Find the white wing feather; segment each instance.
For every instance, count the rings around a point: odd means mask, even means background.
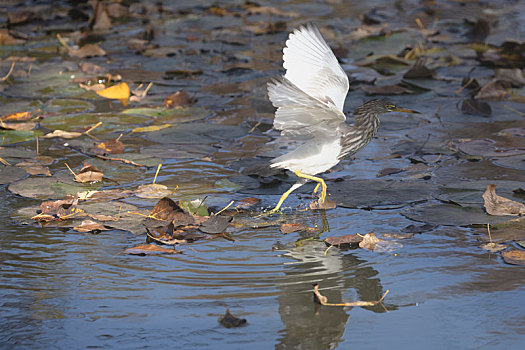
[[[286,70],[284,77],[306,93],[311,96],[322,101],[331,102],[342,112],[345,99],[349,89],[349,84],[348,77],[339,64],[335,56],[330,48],[324,40],[319,30],[315,25],[310,24],[305,27],[301,27],[290,34],[289,38],[283,51],[283,66]]]

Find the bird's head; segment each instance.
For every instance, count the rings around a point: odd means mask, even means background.
[[[419,113],[419,112],[412,110],[401,108],[394,103],[388,100],[384,99],[375,99],[365,102],[361,107],[364,111],[369,112],[380,114],[391,112]]]

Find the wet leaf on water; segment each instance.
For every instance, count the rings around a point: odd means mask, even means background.
[[[93,183],[97,182],[102,181],[103,176],[103,172],[87,162],[84,162],[82,167],[80,171],[75,175],[75,180],[76,182],[87,183]]]
[[[461,112],[465,114],[481,116],[488,117],[492,114],[492,110],[490,106],[487,102],[477,101],[473,99],[463,99],[461,106]]]
[[[89,75],[94,75],[104,73],[105,71],[103,68],[93,63],[89,62],[83,62],[79,64],[81,71]]]
[[[471,27],[466,34],[467,38],[475,42],[479,43],[483,43],[487,37],[490,33],[492,25],[487,19],[480,18],[475,22],[470,21],[465,19],[465,23]]]
[[[297,232],[318,233],[321,231],[319,229],[315,227],[311,227],[304,224],[298,223],[285,223],[281,225],[280,229],[281,233],[286,234]]]
[[[160,184],[146,184],[144,185],[140,185],[135,191],[135,196],[142,198],[160,198],[168,196],[174,191],[170,190],[167,186]]]
[[[11,183],[16,181],[26,176],[26,171],[18,167],[14,166],[5,166],[1,164],[0,165],[0,185]]]
[[[97,232],[109,230],[109,229],[99,223],[96,222],[91,220],[84,220],[80,223],[81,224],[72,228],[75,230],[81,232]]]
[[[507,215],[516,216],[525,214],[525,204],[514,201],[497,195],[495,190],[496,186],[492,184],[487,186],[486,190],[483,195],[484,202],[484,206],[488,214],[493,215]]]
[[[88,150],[94,154],[102,155],[109,154],[120,154],[124,153],[124,144],[118,139],[114,139],[116,140],[111,140],[95,144],[95,146]]]
[[[11,130],[16,130],[27,131],[32,130],[36,127],[36,123],[34,122],[4,122],[0,121],[0,129]]]
[[[82,135],[83,135],[83,133],[77,132],[71,132],[60,130],[57,129],[50,133],[44,135],[43,138],[53,138],[57,137],[66,139],[70,139],[78,137]]]
[[[364,238],[360,235],[356,234],[350,234],[339,237],[327,237],[324,241],[327,245],[339,247],[337,248],[348,248],[351,246],[358,246],[358,245],[363,239]]]
[[[88,23],[89,28],[94,31],[105,31],[111,28],[111,21],[109,17],[107,10],[107,4],[101,1],[92,1],[91,4],[93,8],[93,15],[90,19]]]
[[[337,207],[337,203],[334,201],[327,198],[324,202],[321,203],[319,200],[313,201],[311,203],[310,202],[309,209],[314,210],[326,210],[333,209]]]
[[[517,148],[513,148],[507,149],[498,147],[495,141],[488,139],[484,139],[480,140],[476,139],[472,140],[468,139],[466,140],[459,140],[460,142],[458,148],[463,152],[470,155],[474,155],[488,157],[508,157],[517,155],[521,155],[525,154],[525,149]]]
[[[415,233],[386,233],[381,235],[383,236],[381,237],[396,239],[412,239]]]
[[[509,82],[515,87],[520,87],[525,85],[525,78],[521,69],[517,68],[497,68],[493,71],[495,72],[495,76],[498,80],[503,81]]]
[[[208,210],[207,206],[203,204],[203,200],[197,199],[196,200],[188,201],[180,201],[179,204],[182,209],[187,212],[195,216],[209,216]]]
[[[184,107],[188,107],[194,104],[194,100],[191,95],[187,92],[182,90],[180,90],[168,96],[164,99],[163,105],[167,108]]]
[[[507,245],[491,242],[480,245],[482,246],[481,247],[481,248],[488,251],[493,252],[495,253],[503,250],[507,248]]]
[[[153,125],[142,127],[138,127],[132,130],[132,132],[151,132],[161,130],[169,127],[173,125],[169,124],[164,124],[162,125]]]
[[[219,323],[223,326],[227,328],[234,328],[243,326],[247,324],[247,320],[243,318],[238,318],[234,316],[230,313],[229,309],[228,307],[225,314],[218,319]]]
[[[371,232],[364,235],[363,236],[363,240],[359,243],[359,247],[373,251],[375,248],[377,243],[381,241],[381,240],[377,238],[375,234]]]
[[[293,18],[300,16],[300,14],[296,12],[286,11],[281,10],[275,7],[268,6],[264,6],[254,5],[256,6],[251,6],[246,9],[247,13],[251,15],[269,15],[274,16],[291,17],[295,17]]]
[[[387,168],[380,170],[376,176],[377,177],[381,177],[396,174],[403,172],[406,169],[392,168]]]
[[[425,79],[432,78],[433,76],[433,71],[425,66],[425,59],[420,57],[415,63],[403,76],[404,78],[409,79]]]
[[[69,46],[67,51],[69,56],[78,58],[82,58],[100,56],[104,56],[107,54],[106,51],[99,47],[98,45],[94,44],[87,44],[78,49],[74,49],[70,47]]]
[[[319,292],[319,285],[316,283],[313,290],[314,296],[314,301],[322,305],[327,306],[341,306],[345,307],[350,306],[364,307],[369,306],[374,306],[382,302],[390,290],[387,290],[379,300],[375,301],[360,301],[340,303],[332,303],[328,302],[328,298]]]
[[[491,81],[481,87],[481,88],[473,98],[477,100],[481,99],[488,100],[503,100],[507,94],[507,90],[503,83],[496,81]]]
[[[29,166],[25,166],[23,169],[30,175],[34,175],[34,176],[38,175],[51,176],[50,170],[48,167],[40,165],[31,165]]]
[[[232,216],[220,216],[212,214],[211,213],[210,217],[199,226],[199,230],[205,233],[212,234],[218,234],[224,232],[229,225],[233,218]]]
[[[251,197],[249,198],[245,198],[241,200],[236,202],[238,204],[234,207],[237,209],[248,209],[260,203],[262,201],[258,198]]]
[[[96,90],[96,94],[102,97],[110,99],[126,100],[129,99],[130,93],[130,89],[127,83],[123,82],[109,87],[103,90],[97,91]]]
[[[160,200],[150,212],[149,216],[158,220],[167,221],[174,223],[174,227],[192,225],[196,224],[196,220],[192,214],[186,211],[180,206],[168,197],[165,197]]]
[[[175,249],[169,249],[158,246],[154,244],[147,244],[143,245],[139,245],[131,248],[126,249],[124,252],[125,254],[134,255],[144,256],[148,255],[167,254],[181,254],[182,252]]]
[[[505,263],[515,265],[520,265],[524,266],[525,264],[525,251],[523,250],[513,249],[511,250],[502,252],[501,255],[502,256]]]
[[[41,203],[40,208],[40,213],[32,217],[33,220],[41,222],[45,222],[59,220],[63,220],[84,212],[83,210],[77,207],[78,199],[71,197],[69,198],[60,200],[52,201],[45,201]]]

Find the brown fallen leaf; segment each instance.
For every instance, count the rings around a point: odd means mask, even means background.
[[[192,97],[188,92],[181,90],[180,90],[176,92],[172,94],[171,94],[164,99],[163,105],[168,108],[181,107],[188,107],[194,104],[195,100]]]
[[[103,172],[87,162],[84,162],[82,167],[80,171],[75,175],[75,180],[76,182],[87,183],[87,182],[92,183],[98,182],[102,180],[103,176]]]
[[[250,198],[245,198],[237,202],[237,204],[235,207],[235,209],[248,209],[260,203],[262,201],[261,200],[257,198],[252,197]]]
[[[404,78],[409,79],[423,79],[432,78],[433,76],[433,71],[425,66],[425,58],[421,57],[416,61],[416,62],[403,76]]]
[[[249,14],[252,15],[268,15],[272,16],[293,17],[299,17],[300,15],[299,13],[295,12],[288,11],[284,11],[274,7],[268,6],[260,6],[256,5],[258,6],[251,6],[246,9]]]
[[[309,209],[314,210],[324,210],[333,209],[337,207],[337,205],[335,201],[328,199],[324,199],[326,200],[322,203],[319,202],[319,200],[311,202],[309,206]]]
[[[174,249],[169,249],[158,246],[154,244],[147,244],[143,245],[140,245],[127,249],[123,252],[126,254],[133,255],[140,255],[140,256],[160,254],[182,254],[183,251],[178,251]]]
[[[232,328],[239,327],[243,326],[247,324],[247,320],[243,318],[243,319],[235,317],[230,313],[229,308],[225,311],[227,312],[222,316],[218,320],[220,324],[227,328]]]
[[[113,154],[120,154],[124,153],[124,146],[122,142],[117,138],[118,139],[103,142],[93,145],[95,146],[90,149],[90,153],[91,152],[98,155]]]
[[[11,130],[28,131],[32,130],[36,127],[36,123],[34,122],[6,122],[0,121],[0,129]]]
[[[342,307],[351,306],[365,307],[368,306],[374,306],[382,302],[386,296],[389,293],[388,289],[379,300],[375,301],[360,301],[340,303],[329,303],[327,297],[323,295],[319,292],[319,285],[315,283],[313,292],[314,294],[314,301],[322,305],[327,306],[344,306]]]
[[[359,235],[355,234],[349,234],[339,237],[327,237],[324,241],[327,245],[331,246],[335,246],[339,248],[347,248],[351,246],[352,245],[358,245],[363,239],[363,237]]]
[[[381,241],[381,240],[377,238],[375,234],[373,232],[369,232],[371,233],[368,233],[363,236],[363,240],[359,243],[359,247],[373,251],[375,248],[377,243]]]
[[[487,102],[479,101],[472,99],[465,99],[462,101],[461,108],[461,112],[465,114],[472,115],[477,115],[487,117],[491,115],[492,111],[490,106]]]
[[[83,213],[83,210],[77,208],[78,200],[77,198],[70,197],[65,199],[53,201],[45,201],[41,203],[40,208],[40,213],[37,215],[32,217],[33,220],[40,222],[46,222],[60,220],[64,220],[76,215]]]
[[[477,101],[478,99],[489,100],[503,100],[507,94],[507,89],[505,85],[511,85],[509,84],[505,84],[499,81],[490,81],[482,87],[474,97]]]
[[[233,219],[233,216],[224,216],[226,215],[220,216],[211,214],[207,220],[201,223],[199,230],[205,233],[210,234],[219,234],[225,231],[228,226]]]
[[[172,222],[175,227],[181,226],[192,225],[198,223],[193,215],[185,211],[176,203],[168,197],[164,197],[157,203],[150,213],[149,216],[157,220],[168,221]]]
[[[74,49],[68,46],[67,48],[67,52],[69,56],[78,58],[82,58],[100,56],[104,56],[107,54],[106,51],[99,47],[98,45],[94,44],[87,44],[78,49]]]
[[[503,258],[505,263],[515,265],[525,265],[525,251],[516,249],[512,249],[512,250],[502,252],[501,255]]]
[[[160,198],[165,197],[170,195],[173,191],[166,186],[161,184],[144,184],[146,185],[141,185],[136,189],[135,193],[137,197],[144,198]]]
[[[100,74],[104,72],[104,69],[101,67],[93,63],[89,62],[83,62],[79,64],[81,71],[89,75],[91,75]]]
[[[525,214],[525,204],[508,199],[497,195],[495,191],[496,187],[493,183],[487,186],[486,190],[483,195],[484,202],[484,206],[486,210],[489,215],[507,215],[516,216]]]
[[[34,165],[30,166],[24,167],[24,169],[28,174],[36,176],[37,175],[51,176],[50,170],[48,167],[40,165]]]
[[[105,227],[99,223],[95,222],[91,220],[83,220],[79,225],[73,228],[75,230],[81,232],[90,232],[103,231],[110,230]]]
[[[111,29],[111,21],[109,15],[107,11],[106,4],[102,2],[97,0],[98,1],[92,1],[91,4],[93,8],[93,15],[90,19],[88,23],[89,28],[94,31],[105,31]]]
[[[286,223],[281,225],[280,229],[281,233],[286,234],[297,232],[298,232],[319,233],[319,229],[314,227],[310,227],[306,225],[299,223]]]
[[[17,39],[10,34],[8,29],[0,29],[0,45],[17,45],[25,43],[25,40]]]

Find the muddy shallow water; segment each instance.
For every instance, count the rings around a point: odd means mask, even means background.
[[[255,348],[301,349],[362,348],[519,348],[525,339],[525,268],[505,263],[500,253],[481,248],[488,240],[486,223],[492,224],[492,238],[510,249],[525,249],[524,220],[508,225],[511,216],[490,216],[484,211],[482,195],[488,184],[495,184],[499,195],[524,203],[524,86],[517,83],[496,99],[477,98],[491,107],[490,116],[483,115],[483,107],[468,115],[460,106],[476,92],[464,86],[466,77],[485,85],[495,77],[495,67],[509,68],[502,42],[525,36],[524,7],[519,3],[501,1],[489,8],[468,3],[423,4],[407,0],[396,7],[376,0],[365,6],[330,1],[319,5],[300,2],[261,3],[279,11],[259,13],[231,0],[211,8],[206,2],[184,5],[166,3],[163,9],[134,2],[126,16],[112,17],[112,25],[96,40],[107,53],[106,57],[72,58],[59,49],[56,33],[68,38],[88,22],[68,17],[76,13],[43,8],[40,15],[11,27],[29,38],[0,47],[2,76],[11,66],[10,56],[36,57],[31,63],[20,61],[15,67],[30,74],[18,73],[1,84],[1,115],[32,110],[39,117],[34,128],[24,131],[0,129],[0,157],[12,165],[0,167],[0,343],[2,348]],[[379,134],[368,147],[323,176],[338,208],[324,211],[301,210],[312,200],[310,184],[287,199],[283,213],[267,220],[255,217],[274,204],[295,179],[290,173],[259,177],[250,172],[287,147],[275,142],[279,134],[270,129],[274,111],[264,91],[267,80],[281,72],[281,50],[290,30],[308,21],[316,21],[350,77],[352,87],[344,109],[349,112],[367,98],[366,87],[397,86],[408,90],[389,97],[403,107],[419,110],[422,115],[385,114]],[[215,212],[232,201],[256,196],[262,203],[235,218],[227,233],[235,242],[219,237],[181,245],[184,254],[152,256],[124,255],[126,249],[146,242],[146,230],[138,219],[101,233],[79,233],[68,222],[41,226],[31,220],[41,202],[86,190],[131,190],[153,181],[158,163],[164,164],[155,182],[176,189],[170,197],[177,201],[201,198]],[[153,81],[153,87],[143,100],[126,105],[83,90],[72,80],[91,76],[78,67],[87,61],[135,86]],[[389,244],[386,249],[327,249],[324,238],[372,231]],[[97,158],[90,152],[94,142],[115,139],[121,134],[125,153],[116,155],[147,166],[141,167]],[[178,90],[188,91],[197,102],[164,114],[134,107],[161,107],[166,96]],[[78,171],[86,159],[105,173],[103,182],[91,185],[75,183],[65,164]],[[420,45],[434,76],[423,79],[402,78],[416,60],[404,54]],[[314,283],[331,302],[378,300],[389,289],[384,305],[369,307],[328,307],[313,302]],[[478,18],[489,18],[490,32],[482,40],[493,48],[491,65],[480,59],[473,44],[484,31],[471,29]],[[159,199],[130,195],[110,201],[137,210],[150,210]],[[36,135],[39,139],[39,162],[49,167],[51,176],[27,175],[19,163],[36,158]],[[91,134],[71,139],[41,138],[51,130],[83,131],[100,121],[104,123]],[[248,322],[243,328],[225,328],[217,322],[227,309]],[[280,223],[299,222],[318,229],[318,233],[280,233]],[[146,23],[154,28],[154,38],[138,49],[132,39],[144,38]],[[362,26],[359,16],[366,13],[372,27]],[[143,133],[137,127],[170,125]],[[10,3],[4,7],[9,13],[21,9]],[[510,67],[525,68],[525,63],[517,59]],[[91,14],[91,7],[78,7],[79,12]],[[76,8],[64,1],[64,10]]]

